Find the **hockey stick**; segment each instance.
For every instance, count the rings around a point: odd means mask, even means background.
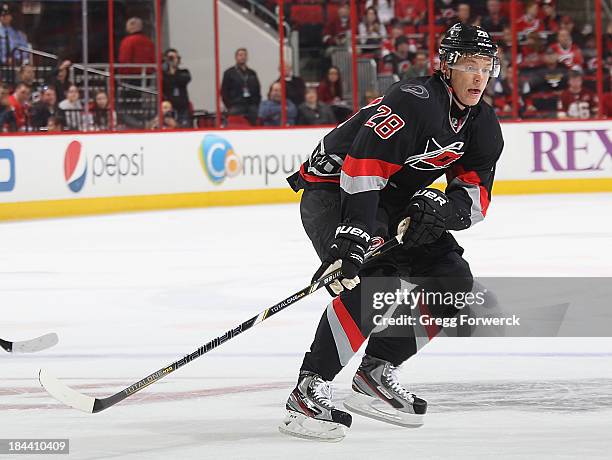
[[[50,333],[30,340],[12,342],[6,340],[0,339],[0,345],[6,352],[13,353],[32,353],[41,351],[52,347],[58,343],[58,336],[54,333]]]
[[[96,413],[104,410],[118,403],[173,372],[192,361],[283,310],[299,300],[328,285],[341,276],[341,268],[331,272],[325,276],[306,287],[244,322],[213,339],[192,353],[169,365],[162,368],[130,386],[111,396],[101,399],[81,394],[62,383],[43,368],[39,370],[39,380],[43,388],[53,397],[68,406],[90,413]],[[402,244],[401,233],[366,255],[367,261]]]

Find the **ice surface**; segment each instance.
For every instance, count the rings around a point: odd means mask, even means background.
[[[52,350],[35,355],[0,355],[0,438],[71,438],[71,459],[179,459],[254,458],[277,459],[346,458],[610,458],[612,418],[612,339],[442,339],[433,342],[406,364],[401,375],[410,388],[431,403],[424,428],[404,429],[355,416],[352,430],[342,443],[330,445],[287,438],[276,431],[286,398],[328,298],[324,292],[317,293],[107,411],[91,415],[63,407],[40,389],[36,379],[38,367],[45,367],[74,388],[94,396],[107,396],[147,375],[307,284],[318,262],[300,225],[297,205],[205,209],[0,224],[0,336],[16,341],[55,331],[61,342]],[[612,194],[496,197],[485,222],[457,235],[476,276],[612,276]],[[357,358],[336,378],[336,400],[346,396]]]

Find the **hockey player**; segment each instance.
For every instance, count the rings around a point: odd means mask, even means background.
[[[382,277],[390,283],[399,282],[399,276],[436,278],[440,289],[468,291],[472,288],[472,277],[468,263],[462,258],[463,250],[449,232],[467,229],[484,218],[489,204],[496,163],[503,149],[501,129],[492,108],[480,100],[489,78],[499,74],[498,48],[482,28],[457,23],[447,31],[440,45],[441,68],[432,76],[396,82],[387,92],[326,135],[298,171],[288,179],[294,191],[304,190],[300,207],[303,226],[323,264],[315,274],[316,280],[325,272],[342,266],[343,277],[330,286],[335,296],[322,316],[313,342],[302,363],[297,385],[286,402],[287,416],[279,427],[282,432],[299,437],[333,441],[341,440],[351,425],[352,415],[333,406],[329,383],[349,361],[375,327],[361,316],[362,285],[359,277]],[[392,337],[373,334],[369,339],[364,358],[353,380],[353,396],[344,403],[349,410],[383,421],[404,426],[422,425],[427,403],[404,388],[398,380],[398,366],[417,352],[416,337]],[[371,243],[392,237],[402,233],[404,244],[393,251],[364,264],[364,255]],[[449,184],[444,193],[428,187],[445,173]]]

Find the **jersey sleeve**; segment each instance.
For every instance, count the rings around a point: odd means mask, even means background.
[[[494,180],[496,164],[501,154],[504,144],[500,126],[491,108],[491,116],[487,117],[490,126],[473,126],[473,138],[470,143],[470,160],[456,164],[447,171],[447,183],[446,193],[453,205],[453,211],[450,219],[447,223],[447,230],[462,230],[471,227],[485,218],[491,199],[491,194]]]
[[[387,96],[369,108],[344,160],[340,174],[341,202],[342,222],[358,222],[371,230],[374,224],[379,200],[379,193],[387,184],[390,177],[401,169],[414,141],[416,122],[410,119],[411,105],[405,101],[408,97],[405,93],[399,94],[392,90]]]

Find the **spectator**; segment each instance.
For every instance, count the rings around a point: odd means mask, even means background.
[[[63,122],[61,118],[62,117],[54,116],[50,116],[47,122],[46,128],[48,132],[59,132],[63,131]]]
[[[13,62],[13,55],[11,55],[11,51],[18,47],[30,48],[26,35],[22,32],[15,29],[11,26],[13,18],[10,7],[6,2],[0,8],[0,59],[2,64],[20,64],[29,62],[28,55],[27,53],[16,52],[15,57],[17,58],[17,62]]]
[[[527,42],[521,47],[521,51],[518,60],[518,65],[519,69],[533,69],[539,67],[543,64],[544,48],[541,37],[538,32],[530,32],[527,36]]]
[[[597,115],[598,105],[597,97],[595,93],[583,87],[583,83],[582,72],[577,70],[571,70],[569,74],[568,88],[561,93],[560,99],[558,105],[558,118],[564,119],[569,118],[587,119]]]
[[[366,47],[373,50],[380,48],[382,42],[387,36],[386,28],[381,23],[378,16],[377,9],[370,7],[366,9],[363,21],[359,25],[359,42],[363,45],[370,45]]]
[[[463,2],[458,4],[457,9],[457,20],[462,23],[467,24],[473,24],[471,9],[470,4]]]
[[[559,31],[561,19],[560,15],[557,13],[556,9],[555,0],[542,0],[542,6],[543,14],[542,21],[543,29],[548,32],[556,33]]]
[[[19,83],[16,87],[14,93],[9,98],[9,103],[13,110],[15,115],[16,125],[17,130],[25,130],[29,121],[29,115],[31,91],[29,86],[23,83]]]
[[[457,21],[456,16],[457,16],[456,7],[456,0],[436,0],[435,11],[439,12],[435,20],[435,24],[440,25],[449,26]]]
[[[261,99],[261,94],[260,83],[256,72],[247,66],[248,54],[246,48],[239,48],[235,53],[235,65],[225,70],[223,77],[221,88],[221,93],[223,101],[230,115],[245,115],[252,125],[256,124],[258,109]]]
[[[583,43],[583,37],[581,33],[575,29],[575,24],[573,19],[570,15],[566,15],[561,18],[559,29],[562,30],[567,30],[571,36],[572,42],[576,43],[580,47]]]
[[[126,31],[128,35],[122,39],[119,49],[119,55],[118,60],[119,64],[155,64],[156,60],[155,55],[155,47],[153,41],[143,33],[143,22],[141,18],[137,17],[131,17],[126,23]],[[117,72],[120,74],[132,75],[141,74],[144,68],[139,67],[126,67],[118,66]],[[154,68],[147,68],[145,73],[154,73]]]
[[[35,103],[39,101],[40,97],[40,93],[35,76],[35,70],[33,66],[29,64],[23,64],[19,69],[17,83],[23,83],[29,86],[32,92],[31,97],[32,102]]]
[[[390,37],[383,41],[382,48],[382,53],[383,57],[392,53],[396,49],[397,45],[396,40],[401,37],[405,37],[404,34],[404,29],[402,25],[399,21],[394,21],[392,25],[391,30]],[[412,39],[408,39],[410,46],[410,51],[413,55],[417,50],[417,43]]]
[[[259,107],[258,116],[264,126],[281,126],[281,97],[282,91],[280,82],[274,82],[270,87],[267,100],[262,102]],[[290,99],[286,99],[286,119],[287,125],[294,125],[297,117],[297,108]]]
[[[47,127],[49,118],[57,114],[58,110],[57,97],[55,89],[52,87],[43,87],[41,96],[39,101],[32,106],[32,127],[37,130],[39,130]]]
[[[337,15],[330,21],[328,21],[324,28],[323,35],[323,43],[328,46],[342,46],[348,44],[348,38],[351,29],[350,16],[350,7],[348,3],[342,3],[337,10]]]
[[[501,33],[508,24],[508,18],[501,15],[501,6],[499,0],[487,0],[487,12],[488,14],[484,16],[481,22],[481,27],[485,30],[490,33]]]
[[[90,111],[91,119],[91,124],[95,130],[101,131],[106,130],[110,130],[112,126],[111,123],[111,110],[108,96],[105,91],[98,91],[94,97],[93,105]],[[116,115],[113,111],[113,117],[116,122]]]
[[[294,103],[296,107],[302,104],[305,100],[305,96],[306,86],[304,80],[300,77],[294,76],[293,73],[292,66],[290,62],[285,62],[285,84],[286,98],[290,100]],[[280,82],[280,78],[275,81]],[[280,72],[280,66],[279,69]]]
[[[176,112],[171,101],[166,100],[162,102],[161,108],[163,119],[163,129],[175,129],[179,126],[176,117]]]
[[[367,0],[365,4],[366,8],[372,7],[377,11],[380,21],[384,25],[388,24],[394,19],[395,15],[395,0]]]
[[[191,80],[191,75],[188,69],[180,69],[181,58],[176,49],[171,48],[165,51],[164,55],[163,74],[163,95],[165,99],[171,102],[176,114],[177,121],[179,125],[186,127],[190,125],[190,104],[187,86]]]
[[[32,89],[36,82],[35,77],[35,70],[33,66],[29,64],[23,64],[19,69],[18,75],[18,79],[17,83],[23,83],[27,85]]]
[[[310,88],[306,90],[305,97],[305,102],[301,104],[298,108],[297,125],[326,125],[335,124],[336,120],[334,114],[329,106],[318,101],[318,94],[316,88]]]
[[[570,31],[566,29],[561,29],[557,35],[557,42],[552,44],[550,49],[558,55],[558,60],[569,69],[577,70],[581,70],[584,63],[583,55],[580,49],[577,45],[573,43]]]
[[[0,83],[0,132],[13,132],[17,131],[17,125],[14,111],[10,104],[9,97],[9,90],[4,84]]]
[[[563,89],[567,86],[567,81],[568,71],[567,67],[559,63],[557,54],[549,50],[544,56],[544,65],[536,70],[529,82],[527,92],[548,93],[559,91]]]
[[[396,0],[396,17],[402,24],[418,26],[426,19],[427,7],[426,0]]]
[[[71,84],[69,77],[69,70],[72,64],[70,60],[64,60],[57,68],[52,71],[51,76],[47,82],[47,86],[52,86],[55,90],[57,98],[63,98]]]
[[[516,28],[518,34],[524,36],[532,32],[539,32],[543,30],[543,26],[542,23],[538,17],[539,7],[538,3],[533,0],[526,5],[525,13],[517,22]]]
[[[414,64],[409,68],[404,77],[404,78],[409,79],[426,76],[429,75],[429,66],[427,54],[426,52],[421,50],[416,53],[414,60]]]
[[[396,41],[396,48],[394,52],[388,55],[383,58],[383,68],[389,73],[393,73],[398,79],[403,79],[410,68],[412,64],[411,60],[413,55],[410,51],[410,45],[408,39],[405,37],[399,37]]]
[[[325,77],[320,81],[318,89],[318,100],[326,104],[336,104],[341,102],[343,97],[341,76],[339,68],[335,66],[331,66],[328,70]]]
[[[79,90],[76,85],[72,84],[66,93],[66,98],[59,103],[59,108],[61,112],[61,117],[65,122],[66,129],[73,131],[83,130],[84,125],[82,112],[83,108],[79,96]]]

